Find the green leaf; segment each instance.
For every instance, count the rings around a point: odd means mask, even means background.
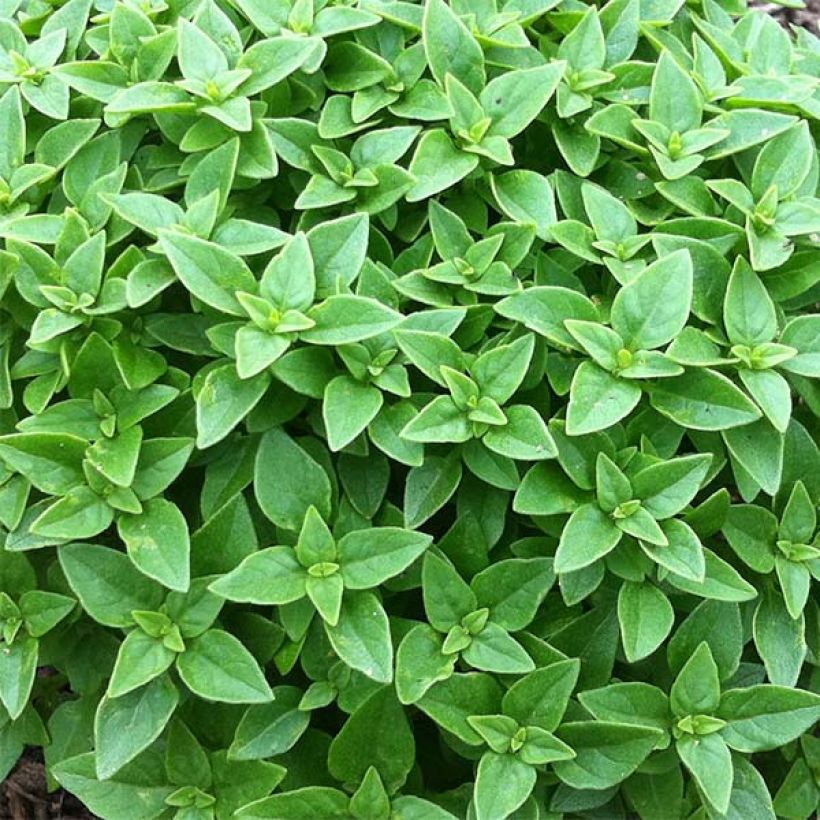
[[[254,95],[279,83],[301,67],[309,59],[316,49],[316,42],[309,38],[273,37],[256,42],[242,54],[237,63],[237,68],[249,70],[252,74],[240,87],[240,93],[246,96]]]
[[[573,436],[580,436],[611,427],[630,413],[640,401],[641,389],[635,382],[619,378],[609,373],[590,361],[584,361],[577,369],[573,378],[570,393],[570,402],[567,413],[567,434]]]
[[[38,650],[38,641],[29,637],[22,637],[10,645],[4,644],[0,650],[0,700],[13,721],[21,715],[28,702],[37,670]]]
[[[796,684],[807,651],[804,620],[802,616],[794,620],[787,609],[783,597],[770,588],[761,598],[754,613],[753,624],[753,634],[755,647],[763,662],[770,682],[775,685],[792,687]]]
[[[372,529],[360,530],[346,534],[338,541],[337,552],[341,575],[346,589],[369,589],[379,585],[389,578],[401,573],[421,555],[432,542],[432,537],[423,533],[409,532],[397,527],[377,527]]]
[[[245,312],[235,295],[237,291],[253,293],[256,289],[256,281],[247,266],[239,257],[215,244],[190,235],[164,230],[160,232],[160,244],[179,279],[192,295],[219,311],[232,316],[245,317]]]
[[[181,223],[184,217],[184,211],[175,203],[163,197],[139,192],[132,192],[125,194],[108,196],[108,199],[117,215],[155,237],[161,228]]]
[[[292,548],[282,546],[269,548],[249,554],[235,569],[213,582],[210,586],[211,591],[229,600],[258,604],[286,604],[303,598],[306,593],[307,572],[299,562]]]
[[[573,70],[580,70],[589,68],[598,69],[603,67],[606,57],[606,42],[597,9],[588,9],[580,18],[577,23],[563,40],[559,48],[559,57],[566,60]]]
[[[724,740],[720,734],[715,733],[696,737],[687,735],[678,740],[676,744],[678,755],[708,801],[720,813],[728,811],[734,773],[731,754]]]
[[[759,153],[753,169],[751,187],[754,197],[759,198],[772,186],[776,186],[779,198],[783,199],[794,193],[799,187],[809,172],[812,161],[812,141],[807,124],[801,122],[770,140]]]
[[[516,512],[532,515],[547,515],[572,512],[587,500],[587,495],[574,484],[556,463],[539,463],[530,469],[520,483],[513,502],[513,508]]]
[[[254,658],[235,636],[221,630],[211,629],[193,640],[177,660],[177,668],[184,683],[195,694],[207,700],[228,703],[263,703],[272,699],[272,693],[262,671]]]
[[[126,545],[128,555],[141,572],[158,581],[168,588],[184,592],[188,590],[190,582],[190,542],[187,524],[177,505],[163,499],[152,499],[145,504],[142,512],[136,515],[123,515],[118,520],[118,533]]]
[[[39,516],[31,525],[31,532],[48,538],[67,539],[91,538],[106,530],[113,520],[113,510],[103,499],[86,486],[77,486],[70,489]]]
[[[720,699],[719,673],[708,644],[702,641],[675,678],[670,693],[670,704],[675,715],[679,717],[700,714],[711,714],[717,709]]]
[[[660,689],[647,683],[639,682],[617,682],[601,688],[579,693],[579,699],[585,708],[597,719],[652,727],[667,732],[671,722],[668,696]]]
[[[518,169],[501,174],[494,174],[491,178],[492,191],[503,213],[511,219],[524,224],[532,224],[539,239],[547,241],[550,235],[548,230],[557,220],[554,194],[548,179],[533,171],[522,169]]]
[[[665,50],[661,54],[653,75],[650,97],[649,117],[672,131],[683,133],[699,127],[701,123],[703,104],[697,88],[689,74],[681,67],[671,51]]]
[[[270,383],[270,376],[266,373],[260,373],[252,378],[242,379],[238,374],[234,365],[227,364],[210,371],[199,393],[196,403],[197,446],[201,449],[209,447],[221,441],[240,423],[257,404],[265,393]]]
[[[20,433],[7,435],[0,438],[0,457],[12,469],[22,474],[38,489],[49,495],[62,495],[76,485],[83,482],[83,475],[81,465],[87,443],[76,436],[59,433]]]
[[[337,625],[341,608],[343,592],[343,581],[339,575],[332,575],[327,577],[318,577],[308,576],[305,583],[305,590],[308,598],[324,622],[330,625]]]
[[[692,501],[705,477],[713,458],[710,454],[699,454],[656,463],[645,468],[635,475],[632,483],[636,494],[641,499],[642,505],[658,520],[669,518],[680,512]]]
[[[598,240],[621,242],[634,236],[637,232],[637,225],[633,216],[626,206],[618,199],[596,185],[586,183],[581,186],[581,192],[585,210],[593,227]]]
[[[625,780],[647,757],[661,736],[661,732],[654,728],[601,721],[581,721],[563,724],[555,734],[575,751],[576,757],[570,760],[555,761],[552,765],[557,776],[570,787],[577,789],[607,789]]]
[[[644,349],[649,350],[662,346],[677,336],[686,324],[690,310],[692,295],[692,262],[688,251],[680,250],[660,259],[647,267],[620,290],[612,304],[611,319],[613,329],[622,337],[630,350]]]
[[[206,790],[212,783],[212,772],[210,763],[204,749],[185,723],[178,719],[172,722],[167,735],[166,760],[166,770],[170,781],[175,784],[185,784]]]
[[[61,785],[75,795],[92,811],[100,816],[116,816],[124,818],[156,817],[166,809],[165,800],[173,791],[173,787],[165,784],[163,758],[158,754],[146,754],[126,766],[109,780],[98,781],[95,771],[95,754],[86,752],[58,762],[54,769],[54,776]]]
[[[281,817],[320,816],[329,820],[349,817],[348,805],[351,799],[344,792],[325,786],[308,786],[296,790],[279,793],[242,807],[235,816],[249,820],[270,820]]]
[[[282,310],[307,310],[313,303],[315,292],[315,281],[313,260],[308,240],[304,233],[297,233],[268,264],[264,270],[260,284],[260,292],[264,297],[269,299]]]
[[[674,613],[671,603],[660,589],[648,583],[625,582],[621,587],[618,597],[618,615],[621,631],[621,636],[627,660],[632,663],[649,656],[659,647],[671,631],[674,621]]]
[[[342,294],[328,298],[308,311],[308,317],[315,322],[315,326],[300,333],[300,338],[308,342],[325,345],[341,345],[360,341],[376,336],[393,328],[402,320],[400,314],[372,298]]]
[[[162,587],[139,572],[125,554],[108,547],[89,544],[73,543],[60,548],[59,553],[60,565],[72,590],[79,600],[83,608],[94,620],[111,627],[128,627],[134,623],[131,613],[135,610],[155,611],[164,598]]]
[[[442,727],[469,745],[477,746],[482,744],[483,740],[468,722],[467,718],[479,714],[494,714],[499,711],[503,691],[499,683],[493,676],[482,673],[455,674],[432,687],[416,705]]]
[[[362,433],[379,412],[383,403],[382,393],[375,387],[359,382],[347,375],[340,375],[330,381],[325,389],[322,411],[330,449],[336,452],[346,446]]]
[[[444,85],[445,75],[450,74],[459,80],[476,94],[484,85],[485,72],[483,51],[466,26],[443,0],[433,0],[425,5],[422,26],[422,40],[427,61],[433,76],[440,85]]]
[[[781,516],[780,524],[778,530],[778,535],[789,540],[794,543],[804,542],[810,540],[816,528],[817,522],[816,508],[803,482],[798,480],[794,485],[786,505]]]
[[[428,551],[424,557],[422,569],[422,583],[425,609],[428,621],[436,629],[445,633],[478,607],[478,599],[472,589],[460,576],[452,565],[432,551]]]
[[[392,791],[402,786],[411,770],[415,755],[415,744],[405,712],[390,687],[382,687],[371,695],[354,711],[331,743],[328,755],[328,766],[332,775],[341,782],[358,783],[371,766],[375,767],[387,789]]]
[[[367,214],[357,213],[331,220],[321,222],[307,232],[307,238],[313,263],[317,289],[320,296],[324,297],[336,292],[337,283],[351,284],[359,273],[366,258],[369,227]]]
[[[512,138],[525,129],[543,109],[554,92],[565,70],[565,65],[559,62],[549,64],[533,68],[509,71],[490,81],[480,94],[479,101],[486,115],[492,119],[488,135]]]
[[[685,428],[706,431],[724,430],[752,423],[762,416],[760,411],[729,379],[716,371],[704,368],[690,370],[680,376],[660,380],[651,390],[650,399],[653,407],[666,417]]]
[[[482,757],[478,767],[475,784],[474,803],[477,820],[489,820],[510,815],[523,804],[532,791],[536,780],[536,769],[511,754],[498,754],[488,750]]]
[[[435,129],[425,133],[418,142],[408,170],[415,178],[416,182],[406,195],[408,203],[419,201],[453,186],[473,171],[480,161],[476,155],[459,151],[445,131],[440,129]],[[443,0],[437,0],[426,8],[435,5],[444,5]]]
[[[426,521],[445,505],[457,488],[461,479],[462,471],[460,458],[427,456],[421,466],[413,468],[408,475],[405,486],[404,503],[405,526],[413,530]]]
[[[298,530],[309,507],[314,506],[323,518],[329,518],[331,502],[331,485],[323,468],[295,441],[282,430],[275,429],[267,432],[260,441],[255,463],[254,484],[256,498],[262,511],[272,522],[286,529]]]
[[[295,745],[308,727],[310,720],[310,713],[297,709],[303,693],[295,687],[287,686],[278,686],[273,690],[274,699],[271,703],[252,706],[246,711],[236,729],[236,733],[229,750],[229,757],[234,760],[252,760],[269,758],[286,752]]]
[[[562,533],[555,559],[555,571],[560,574],[575,571],[590,565],[613,550],[621,540],[622,534],[609,517],[596,504],[585,504],[573,512]]]
[[[467,441],[472,437],[472,432],[467,414],[459,408],[450,396],[437,396],[406,424],[400,434],[402,438],[414,442],[443,443],[450,442],[457,443]]]
[[[704,579],[700,581],[693,581],[684,575],[671,574],[668,579],[675,587],[691,594],[722,601],[739,602],[751,600],[757,597],[757,590],[749,583],[729,564],[707,548],[703,548],[703,555],[705,567]]]
[[[197,79],[206,81],[227,70],[228,62],[222,50],[202,31],[196,26],[181,19],[178,28],[178,60],[183,76],[187,79]]]
[[[777,323],[774,304],[760,278],[742,258],[738,258],[730,277],[724,302],[723,317],[727,333],[731,343],[752,346],[773,340],[777,329]]]
[[[475,668],[496,673],[525,674],[534,668],[533,661],[521,646],[509,633],[496,623],[489,622],[479,634],[474,636],[462,654],[462,658],[469,664]]]
[[[49,632],[73,610],[77,602],[72,598],[60,594],[36,590],[30,590],[19,596],[19,609],[29,635],[35,638],[41,637]]]
[[[742,817],[747,815],[749,811],[755,811],[771,820],[776,817],[768,787],[765,780],[755,766],[745,758],[737,756],[733,759],[734,774],[729,809],[727,814]]]
[[[107,693],[110,698],[118,698],[143,686],[165,672],[175,659],[174,651],[166,647],[160,639],[150,636],[138,628],[131,631],[120,645],[115,664],[109,682]]]
[[[504,714],[514,718],[520,725],[538,726],[547,731],[555,731],[559,725],[569,702],[570,697],[577,682],[580,665],[578,659],[568,659],[555,662],[534,670],[514,683],[504,696],[502,703]]]
[[[95,759],[96,776],[101,780],[108,780],[118,772],[159,737],[175,710],[179,700],[177,689],[166,675],[135,691],[115,698],[105,695],[100,702],[94,719]]]
[[[546,558],[502,560],[484,569],[474,577],[470,585],[476,596],[479,606],[490,608],[490,619],[507,630],[518,631],[525,628],[532,620],[554,581],[552,562]]]
[[[738,604],[709,600],[699,603],[677,629],[667,648],[667,656],[671,671],[678,672],[702,641],[709,645],[714,660],[718,668],[721,680],[728,678],[736,671],[740,661],[743,645],[743,634]]]
[[[54,67],[51,72],[56,74],[66,85],[83,94],[104,103],[110,102],[119,90],[127,86],[128,75],[120,65],[114,62],[99,60],[91,62],[78,61],[65,63]]]
[[[470,367],[470,373],[479,387],[481,395],[491,398],[500,405],[505,404],[515,393],[527,373],[534,349],[534,337],[529,334],[510,344],[497,347],[478,357]]]
[[[799,316],[792,319],[786,324],[780,337],[780,343],[795,348],[798,352],[795,357],[782,363],[782,367],[790,372],[811,377],[817,374],[820,349],[817,340],[817,316]]]
[[[754,423],[724,431],[723,437],[729,451],[733,457],[749,475],[766,493],[773,495],[777,493],[782,479],[785,440],[783,435],[779,432],[764,418]]]
[[[428,625],[419,623],[415,625],[405,636],[399,645],[396,656],[396,690],[399,700],[404,704],[411,704],[417,701],[437,682],[449,678],[454,672],[456,656],[446,656],[441,652],[443,641],[441,635]]]
[[[599,319],[598,311],[593,302],[579,292],[562,287],[541,286],[528,289],[518,294],[503,299],[494,306],[496,311],[502,316],[519,322],[528,328],[545,337],[554,344],[574,348],[576,344],[573,338],[566,329],[564,322],[568,319],[595,321]]]
[[[334,650],[344,663],[368,677],[380,683],[390,683],[393,677],[393,651],[387,618],[383,607],[371,592],[353,592],[344,596],[338,622],[335,626],[325,625],[326,633]]]
[[[19,92],[16,85],[11,85],[5,92],[0,101],[0,121],[3,129],[4,137],[0,154],[0,176],[5,180],[9,180],[13,172],[24,163],[26,134],[26,129]]]
[[[731,689],[722,695],[717,715],[728,722],[721,734],[728,745],[735,750],[747,753],[763,751],[783,746],[810,729],[820,718],[820,696],[807,691],[774,685],[763,684],[742,689]]]

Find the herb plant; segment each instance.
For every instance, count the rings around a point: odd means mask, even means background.
[[[820,113],[820,40],[804,30],[790,34],[740,0],[0,0],[0,780],[29,746],[43,749],[51,788],[65,787],[104,820],[525,819],[596,817],[654,820],[815,817],[820,803],[820,566],[820,279],[817,123]]]

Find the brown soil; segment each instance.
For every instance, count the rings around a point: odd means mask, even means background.
[[[33,750],[29,750],[6,780],[0,786],[0,820],[97,820],[96,816],[91,813],[73,796],[61,790],[48,794],[44,765],[40,756]]]
[[[820,0],[804,0],[805,8],[801,9],[795,9],[785,8],[775,3],[761,2],[752,2],[751,5],[768,12],[778,19],[785,27],[796,26],[802,26],[816,35],[820,35],[820,27],[817,22],[820,18]]]

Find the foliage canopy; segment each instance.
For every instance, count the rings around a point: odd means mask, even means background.
[[[820,279],[817,120],[820,115],[820,41],[804,30],[791,36],[740,0],[423,0],[0,0],[0,780],[28,745],[43,747],[50,777],[106,820],[191,820],[337,818],[421,820],[640,816],[641,820],[814,817],[820,796],[820,635],[818,503],[820,499]]]

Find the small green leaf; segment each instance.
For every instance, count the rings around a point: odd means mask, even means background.
[[[556,735],[576,752],[576,757],[570,760],[560,760],[552,764],[556,774],[565,783],[575,789],[607,789],[625,780],[647,757],[661,736],[661,732],[655,728],[600,721],[582,721],[562,724]]]
[[[677,336],[686,324],[691,304],[692,292],[692,262],[688,251],[680,250],[660,259],[647,267],[619,291],[612,305],[611,320],[613,329],[621,335],[630,350],[649,350],[662,346]]]
[[[393,677],[393,652],[387,618],[382,606],[374,595],[368,592],[355,592],[344,595],[338,624],[334,626],[326,624],[327,635],[334,650],[347,665],[379,683],[390,683]]]
[[[722,813],[728,810],[734,773],[731,754],[724,740],[720,734],[715,733],[702,736],[685,735],[677,741],[676,747],[679,756],[709,802],[718,811]]]
[[[188,688],[197,695],[207,700],[228,703],[263,703],[272,699],[272,693],[262,671],[254,658],[236,637],[222,630],[212,629],[192,641],[184,653],[178,657],[177,666],[180,676]]]
[[[674,623],[674,611],[668,599],[659,588],[647,583],[625,582],[621,587],[618,598],[618,614],[625,654],[628,662],[635,662],[652,654],[668,636]]]
[[[167,231],[160,231],[160,243],[180,281],[196,297],[217,310],[228,315],[244,317],[246,313],[235,297],[236,291],[251,292],[256,291],[256,282],[252,274],[243,261],[230,252],[213,243],[185,234]]]
[[[101,700],[95,716],[94,725],[96,775],[101,780],[108,780],[146,748],[161,734],[177,706],[179,697],[176,687],[166,675],[138,690],[115,698],[104,696]]]
[[[585,504],[573,513],[563,530],[555,559],[555,571],[559,573],[572,572],[588,566],[614,549],[621,540],[622,534],[609,517],[594,504]]]
[[[432,537],[423,533],[409,532],[397,527],[379,527],[366,530],[361,530],[349,533],[341,538],[337,546],[337,552],[341,575],[347,589],[369,589],[402,572],[425,551],[432,541]]]
[[[536,780],[536,769],[511,754],[500,754],[490,751],[483,755],[479,764],[476,777],[474,802],[477,820],[491,820],[495,818],[508,816],[523,804],[532,791]]]
[[[446,74],[451,74],[476,93],[483,87],[485,74],[484,65],[484,58],[481,48],[464,24],[443,0],[434,0],[426,4],[422,26],[422,39],[428,64],[434,78],[443,86]]]
[[[145,504],[142,512],[136,515],[124,515],[118,519],[118,532],[125,543],[129,557],[140,570],[169,588],[183,592],[187,591],[190,581],[189,557],[190,553],[190,542],[187,524],[181,512],[174,504],[163,499],[152,499]]]
[[[567,415],[567,434],[573,436],[580,436],[611,427],[630,413],[640,401],[641,389],[635,382],[618,378],[589,361],[584,361],[577,369],[571,385],[570,400]]]

